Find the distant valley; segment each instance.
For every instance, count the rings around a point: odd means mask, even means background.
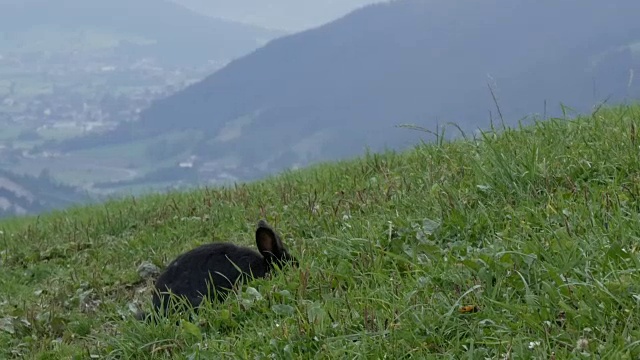
[[[0,168],[24,182],[36,183],[40,172],[50,172],[54,182],[76,186],[95,195],[100,193],[90,190],[92,182],[108,179],[129,179],[141,173],[135,161],[115,162],[111,159],[122,159],[122,153],[108,149],[68,155],[51,149],[48,144],[61,140],[105,132],[138,119],[140,113],[156,99],[168,96],[205,77],[236,58],[240,57],[284,33],[222,19],[207,17],[165,0],[114,1],[82,0],[1,0],[0,5]],[[38,207],[15,205],[6,209],[15,209],[17,213]]]

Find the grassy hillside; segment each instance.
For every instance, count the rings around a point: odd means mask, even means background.
[[[322,165],[235,187],[123,200],[99,206],[54,213],[36,218],[1,222],[0,347],[3,357],[48,358],[150,358],[167,359],[230,358],[403,358],[552,358],[572,358],[590,354],[602,358],[637,358],[640,354],[640,281],[638,252],[640,197],[640,160],[637,124],[640,107],[617,107],[575,120],[551,120],[520,129],[484,134],[480,139],[419,146],[405,153],[372,154],[350,161]],[[301,265],[269,280],[256,281],[227,303],[207,307],[192,323],[169,320],[150,326],[132,320],[130,305],[151,303],[136,268],[146,260],[162,267],[179,253],[202,243],[226,239],[253,246],[254,225],[263,216],[278,229]],[[466,305],[477,306],[478,312],[459,312]]]

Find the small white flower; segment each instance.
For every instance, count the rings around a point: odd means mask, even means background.
[[[587,350],[589,346],[589,342],[588,340],[584,338],[579,338],[576,344],[576,348],[581,351],[583,351]]]
[[[533,341],[535,342],[531,341],[533,342],[529,342],[529,344],[528,348],[530,349],[534,349],[535,347],[540,345],[542,343],[539,341]]]

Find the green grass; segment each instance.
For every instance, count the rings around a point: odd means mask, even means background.
[[[149,160],[146,154],[147,147],[163,140],[170,142],[180,141],[187,143],[191,142],[196,143],[203,136],[201,132],[185,130],[181,131],[172,132],[151,138],[138,141],[114,145],[98,146],[85,150],[75,151],[71,153],[74,156],[92,159],[98,159],[102,162],[107,161],[112,165],[120,165],[135,164],[136,167],[143,167],[148,171],[162,166],[154,164],[149,164]],[[170,160],[172,163],[183,158],[174,158]]]
[[[53,140],[58,141],[71,138],[78,136],[83,136],[84,132],[82,128],[77,127],[75,128],[53,128],[41,129],[37,131],[38,135],[45,140]]]
[[[5,122],[0,122],[0,141],[13,140],[19,136],[22,131],[29,129],[27,126],[16,124]]]
[[[0,68],[0,77],[4,78],[0,83],[0,96],[4,97],[8,95],[11,99],[18,100],[19,105],[24,105],[25,100],[41,95],[48,95],[52,93],[53,89],[53,84],[51,80],[44,79],[40,74],[34,73],[26,73],[10,68]],[[15,82],[14,93],[11,95],[9,90],[11,82]],[[12,108],[18,107],[15,104]]]
[[[46,158],[22,159],[19,164],[13,166],[12,171],[36,176],[44,169],[48,169],[57,181],[78,186],[83,186],[90,182],[103,182],[128,179],[130,170],[134,172],[136,176],[141,176],[149,172],[165,167],[172,166],[187,158],[193,145],[199,143],[202,133],[194,131],[177,131],[156,137],[135,142],[113,145],[100,146],[85,150],[71,152],[60,158]],[[164,139],[172,144],[177,142],[184,144],[184,149],[160,161],[148,158],[148,147],[158,143]],[[42,139],[35,141],[14,141],[14,147],[19,148],[29,149],[42,143]],[[50,138],[57,135],[63,136],[64,129],[38,132],[44,138]],[[6,136],[14,135],[17,131],[9,129],[10,133]],[[0,132],[0,140],[5,135]]]
[[[640,264],[638,256],[640,229],[640,143],[637,132],[640,107],[616,107],[576,120],[550,120],[524,128],[484,134],[480,139],[423,145],[404,153],[370,154],[355,160],[317,166],[245,185],[114,201],[103,205],[48,214],[37,219],[14,219],[0,223],[0,267],[0,357],[28,358],[181,359],[239,358],[244,359],[434,358],[509,359],[589,358],[628,359],[640,357]],[[263,216],[278,229],[301,266],[268,279],[254,281],[226,303],[209,305],[191,322],[169,319],[154,326],[134,321],[128,307],[130,301],[149,307],[150,297],[135,268],[145,260],[163,267],[178,254],[205,242],[227,240],[252,246],[255,223]],[[468,305],[478,306],[479,312],[461,313],[459,308]]]

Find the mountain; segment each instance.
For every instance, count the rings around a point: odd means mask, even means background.
[[[76,188],[59,184],[51,180],[46,172],[42,173],[39,177],[35,177],[26,175],[19,175],[0,169],[0,218],[21,215],[31,215],[78,204],[87,203],[91,200]]]
[[[640,13],[640,2],[633,0],[545,0],[437,1],[404,0],[368,6],[321,27],[276,39],[248,55],[234,61],[205,79],[169,97],[158,100],[142,113],[139,122],[121,128],[99,139],[82,139],[64,144],[63,149],[69,150],[105,141],[134,141],[176,131],[195,130],[202,132],[204,140],[193,142],[191,151],[208,173],[231,173],[240,178],[253,178],[291,166],[303,166],[313,162],[354,156],[365,149],[380,150],[386,147],[399,148],[416,142],[423,133],[396,128],[398,124],[413,123],[435,131],[438,124],[456,122],[464,132],[489,127],[490,120],[512,124],[532,113],[557,116],[562,114],[561,101],[579,112],[589,112],[600,100],[620,101],[640,96],[640,85],[633,78],[633,70],[640,70],[637,45],[640,41],[640,27],[635,14]],[[496,109],[490,87],[496,96],[500,112]]]
[[[318,26],[342,16],[353,10],[369,4],[386,0],[250,0],[238,1],[216,0],[172,0],[192,10],[217,18],[223,18],[273,29],[283,29],[289,31],[299,31]]]
[[[126,55],[130,54],[152,56],[163,62],[186,64],[210,60],[227,61],[245,54],[272,39],[284,33],[280,31],[268,30],[258,27],[220,19],[214,19],[197,13],[167,0],[28,0],[1,0],[0,5],[0,49],[7,51],[17,51],[32,48],[35,42],[39,46],[32,50],[76,50],[82,41],[91,36],[96,46],[115,43],[116,51]],[[45,40],[50,44],[39,44]]]

